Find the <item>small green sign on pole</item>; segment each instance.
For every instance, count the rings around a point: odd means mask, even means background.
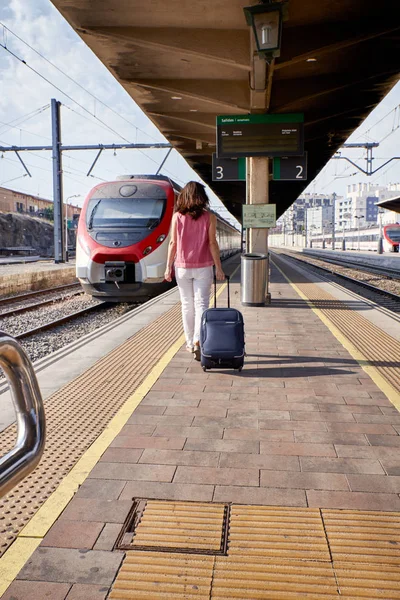
[[[245,229],[254,228],[272,228],[276,226],[276,204],[245,204],[243,207],[243,218],[242,222]]]

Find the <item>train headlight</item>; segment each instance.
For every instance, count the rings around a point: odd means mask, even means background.
[[[166,238],[166,235],[165,234],[161,234],[157,239],[156,242],[159,243],[163,242]]]
[[[89,246],[83,237],[79,237],[79,242],[82,249],[85,253],[86,255],[90,257],[91,253],[90,247]]]
[[[149,254],[152,250],[152,248],[153,247],[150,246],[146,247],[143,251],[143,255],[145,256]]]

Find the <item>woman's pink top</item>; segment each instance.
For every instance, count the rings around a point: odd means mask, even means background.
[[[199,268],[213,265],[214,261],[209,246],[210,213],[205,211],[198,219],[194,220],[191,216],[178,213],[176,219],[177,247],[175,262],[175,267],[192,268]]]

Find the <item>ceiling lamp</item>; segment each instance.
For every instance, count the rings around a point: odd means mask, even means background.
[[[257,51],[261,56],[265,57],[267,61],[280,55],[283,13],[282,15],[282,3],[264,3],[243,8],[246,18],[247,24],[252,27],[257,47]]]

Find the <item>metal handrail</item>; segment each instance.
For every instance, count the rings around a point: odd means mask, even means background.
[[[17,341],[6,333],[0,331],[0,364],[8,381],[16,414],[17,438],[14,448],[0,459],[0,497],[5,495],[22,480],[33,471],[39,462],[44,450],[46,428],[45,423],[45,415],[43,403],[37,380],[31,363],[25,352]]]

